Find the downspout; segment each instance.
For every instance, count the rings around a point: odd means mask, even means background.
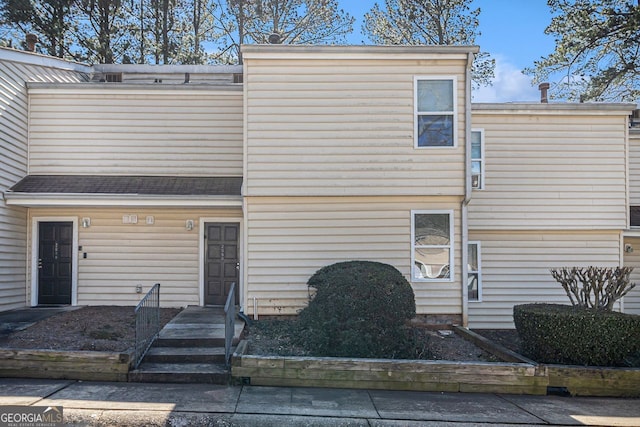
[[[468,230],[468,204],[470,203],[472,194],[471,159],[471,123],[472,119],[471,108],[471,69],[474,58],[474,53],[468,52],[467,59],[465,81],[465,180],[465,187],[464,198],[461,204],[461,209],[462,259],[461,295],[462,301],[462,327],[468,327],[468,294],[467,290],[468,282],[468,243],[469,239]]]

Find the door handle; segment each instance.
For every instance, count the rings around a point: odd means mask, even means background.
[[[236,264],[236,270],[238,270],[239,272],[240,265],[238,261]]]
[[[38,263],[37,265],[38,269],[42,269],[42,259],[40,258],[38,259]]]

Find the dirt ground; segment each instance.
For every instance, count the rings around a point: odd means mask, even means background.
[[[477,361],[498,361],[495,357],[449,330],[443,328],[441,332],[417,327],[416,331],[425,345],[425,351],[420,354],[418,358],[425,360]],[[272,355],[310,356],[304,349],[292,343],[289,337],[289,328],[287,324],[290,320],[275,321],[271,320],[254,325],[248,329],[249,350],[251,354],[260,355]]]
[[[0,340],[0,348],[43,349],[78,351],[86,350],[91,351],[123,352],[133,348],[135,339],[135,322],[134,307],[104,306],[93,306],[60,313],[40,321],[24,330],[15,332]],[[167,308],[161,308],[161,322],[163,326],[179,313],[181,309]]]
[[[24,330],[15,332],[5,338],[0,338],[0,348],[44,349],[78,351],[106,351],[123,352],[133,347],[135,338],[135,320],[133,307],[104,306],[91,306],[58,314],[38,322]],[[497,361],[493,356],[450,331],[441,332],[421,328],[418,332],[422,336],[427,350],[423,355],[423,359],[463,361]],[[253,354],[270,355],[306,355],[304,350],[291,344],[287,336],[287,328],[248,328],[248,337]],[[491,330],[493,331],[476,331],[509,348],[517,350],[519,343],[516,331]],[[180,309],[162,308],[160,322],[164,325],[179,313]]]

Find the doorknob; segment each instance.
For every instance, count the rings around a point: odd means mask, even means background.
[[[239,262],[237,262],[236,265],[236,270],[239,270],[240,266]]]

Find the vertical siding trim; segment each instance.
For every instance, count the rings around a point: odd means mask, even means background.
[[[38,248],[39,240],[39,222],[73,222],[72,263],[72,291],[71,306],[77,306],[78,286],[78,217],[68,216],[47,216],[45,217],[33,217],[31,224],[32,228],[31,233],[32,238],[31,245],[31,306],[38,306],[38,256],[39,252]]]
[[[630,118],[627,116],[625,119],[625,146],[624,150],[625,156],[625,174],[626,196],[626,208],[625,212],[626,218],[626,229],[630,229],[630,214],[631,198],[630,177],[631,173],[630,164],[630,159],[631,155],[630,150]],[[621,266],[623,257],[621,255]]]

